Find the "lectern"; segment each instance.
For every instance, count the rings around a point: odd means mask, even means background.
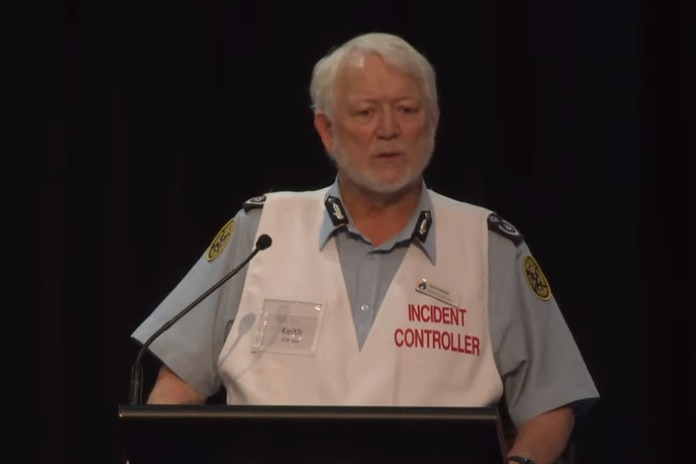
[[[404,407],[336,406],[269,406],[193,405],[176,406],[158,405],[124,405],[119,408],[119,420],[123,443],[131,464],[355,464],[505,464],[505,445],[500,417],[497,408]]]

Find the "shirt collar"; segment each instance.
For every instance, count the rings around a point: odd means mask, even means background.
[[[433,206],[426,184],[423,181],[423,185],[417,206],[406,227],[393,239],[389,243],[408,241],[418,245],[434,264],[436,260],[435,220]],[[360,234],[352,224],[350,216],[344,207],[338,182],[337,176],[325,194],[324,199],[325,210],[319,234],[319,248],[322,249],[333,234],[343,230],[347,230],[353,233]]]

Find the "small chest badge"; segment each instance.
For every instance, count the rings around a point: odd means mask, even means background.
[[[429,296],[445,303],[453,307],[458,307],[458,303],[457,298],[448,291],[438,286],[434,285],[426,279],[422,279],[417,285],[415,289],[418,292]]]

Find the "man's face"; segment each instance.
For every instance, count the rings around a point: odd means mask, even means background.
[[[322,114],[316,115],[315,124],[327,151],[335,159],[342,180],[377,193],[394,193],[419,180],[432,155],[437,116],[431,112],[421,84],[415,78],[389,67],[376,55],[354,58],[339,76],[334,89],[332,121]]]

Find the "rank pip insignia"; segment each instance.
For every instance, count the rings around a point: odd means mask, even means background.
[[[547,301],[551,299],[551,291],[549,283],[536,260],[531,256],[526,256],[524,263],[524,268],[528,284],[534,293],[542,300]]]
[[[247,212],[252,209],[259,208],[263,207],[266,199],[266,195],[261,195],[259,196],[253,197],[244,202],[243,207],[244,211]]]
[[[223,226],[210,244],[206,253],[206,258],[208,261],[212,261],[219,256],[226,247],[232,237],[235,227],[235,218],[233,218]]]
[[[488,217],[488,226],[489,230],[493,231],[511,240],[516,246],[523,242],[524,237],[515,226],[495,213],[491,213]]]
[[[432,217],[430,211],[422,211],[420,214],[413,233],[421,242],[425,242],[431,226],[432,224]]]

